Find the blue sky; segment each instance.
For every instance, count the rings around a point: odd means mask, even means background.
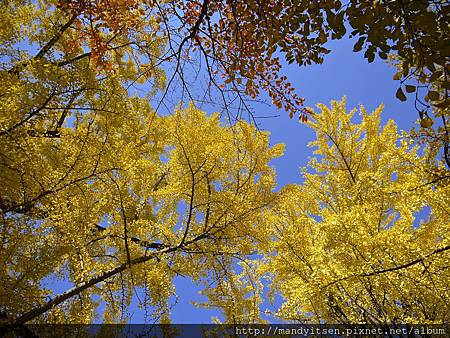
[[[386,123],[388,119],[393,119],[401,129],[409,130],[413,127],[418,117],[414,107],[412,98],[405,102],[401,102],[395,98],[395,92],[398,88],[399,82],[392,79],[395,69],[379,58],[370,64],[364,59],[362,53],[353,53],[353,47],[354,41],[348,39],[330,43],[329,48],[333,51],[326,56],[323,65],[314,65],[301,68],[294,64],[285,67],[285,74],[289,76],[289,80],[297,90],[298,94],[306,99],[306,106],[313,106],[317,103],[323,103],[327,104],[332,100],[340,100],[345,94],[347,98],[347,105],[349,109],[363,104],[370,112],[383,103],[385,107],[382,116],[382,124]],[[257,116],[280,115],[274,118],[259,119],[261,129],[270,131],[272,144],[285,143],[286,147],[285,155],[273,161],[273,165],[276,167],[279,187],[289,183],[301,183],[299,169],[307,164],[309,156],[312,156],[312,149],[307,147],[308,142],[313,140],[314,134],[306,125],[299,123],[297,119],[290,119],[286,112],[278,110],[274,107],[261,104],[252,104]],[[200,287],[195,286],[190,280],[177,277],[175,281],[178,297],[178,303],[172,308],[172,319],[174,323],[210,323],[213,316],[219,316],[219,312],[195,307],[189,302],[206,300],[199,295]],[[142,316],[136,311],[132,317],[131,322],[138,323],[142,321]]]

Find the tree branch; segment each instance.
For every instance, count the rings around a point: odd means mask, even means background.
[[[60,27],[56,33],[41,49],[33,58],[11,68],[8,72],[18,75],[19,72],[34,60],[38,60],[42,58],[58,41],[61,37],[64,32],[73,24],[79,13],[74,13],[71,17],[64,25]]]
[[[349,279],[357,277],[369,277],[399,270],[404,269],[422,262],[429,257],[446,251],[450,250],[450,245],[437,249],[430,253],[420,258],[414,260],[410,262],[389,268],[378,270],[368,273],[357,274],[344,277],[329,283],[322,287],[322,289],[326,288],[330,286]]]

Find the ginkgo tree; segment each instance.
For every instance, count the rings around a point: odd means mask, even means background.
[[[0,205],[1,232],[0,323],[90,323],[100,314],[103,322],[127,322],[127,309],[136,297],[141,308],[152,309],[155,322],[170,322],[170,300],[176,293],[172,280],[178,274],[205,283],[206,306],[222,309],[226,323],[260,323],[264,275],[272,278],[272,290],[286,299],[277,315],[283,319],[354,323],[426,322],[448,322],[448,234],[449,174],[440,158],[439,148],[428,141],[422,148],[411,146],[408,135],[399,135],[392,121],[380,131],[380,109],[371,115],[363,112],[362,123],[353,123],[342,101],[316,114],[303,108],[303,101],[280,73],[281,63],[274,54],[279,48],[289,60],[302,64],[321,62],[327,39],[344,37],[346,19],[360,37],[355,50],[366,48],[366,56],[371,62],[376,52],[383,59],[390,50],[399,50],[399,79],[413,77],[439,94],[427,94],[444,122],[436,142],[448,148],[447,105],[448,75],[444,25],[449,6],[438,1],[404,2],[404,8],[376,1],[376,11],[354,0],[344,7],[339,1],[287,2],[284,8],[274,1],[156,1],[112,0],[93,1],[11,0],[1,5],[0,16]],[[195,50],[199,53],[211,78],[207,88],[217,87],[222,94],[229,92],[245,104],[244,94],[253,97],[266,89],[276,105],[292,113],[311,114],[310,124],[317,132],[318,159],[313,159],[304,184],[273,192],[277,182],[269,161],[282,154],[282,146],[269,147],[269,136],[247,123],[223,124],[218,114],[208,116],[193,105],[179,107],[166,116],[159,113],[175,76],[167,78],[162,66],[173,64],[183,90],[191,96],[182,65],[190,61]],[[70,283],[72,288],[55,295],[47,284],[52,278]],[[413,220],[423,207],[430,207],[430,213],[419,226]],[[427,10],[421,31],[413,28],[422,23],[418,12],[425,6]],[[380,40],[380,32],[389,32],[389,39]],[[414,53],[422,47],[424,52],[415,58]],[[101,301],[106,308],[97,313]]]
[[[97,295],[108,304],[102,316],[105,322],[115,322],[127,319],[123,310],[129,305],[136,288],[143,287],[147,302],[140,305],[155,306],[162,322],[169,319],[168,299],[175,291],[171,280],[176,274],[207,280],[215,270],[215,284],[227,279],[224,273],[230,273],[234,259],[252,254],[254,250],[252,243],[264,237],[264,229],[260,226],[264,212],[274,201],[274,171],[267,163],[282,152],[281,147],[269,148],[267,135],[256,132],[254,127],[241,122],[232,129],[221,126],[217,115],[209,117],[192,107],[165,118],[155,117],[148,105],[137,99],[129,99],[118,115],[92,113],[77,120],[72,128],[62,128],[58,139],[33,137],[2,143],[2,199],[8,203],[2,209],[2,270],[0,295],[3,315],[8,323],[46,322],[87,323],[93,319],[97,304],[91,296]],[[58,276],[72,283],[74,288],[56,296],[42,284],[46,278]]]
[[[392,119],[382,129],[380,125],[381,106],[369,115],[362,106],[356,123],[356,108],[347,113],[345,99],[339,102],[333,101],[330,108],[321,103],[309,124],[316,132],[316,140],[310,144],[316,148],[314,157],[304,171],[304,184],[285,187],[272,217],[274,243],[266,251],[265,265],[260,266],[260,272],[271,277],[272,294],[282,295],[283,301],[276,314],[279,318],[295,322],[355,324],[448,323],[450,298],[449,280],[450,254],[450,175],[443,162],[437,160],[429,148],[414,146],[409,135],[399,133]]]
[[[213,285],[233,285],[235,304],[247,296],[231,274],[237,262],[254,252],[254,241],[264,238],[266,231],[259,225],[264,214],[275,201],[275,175],[268,162],[282,153],[282,146],[269,147],[268,135],[245,123],[224,126],[217,115],[208,116],[193,106],[177,108],[173,114],[163,117],[149,104],[155,92],[164,88],[165,73],[157,67],[164,48],[164,39],[151,35],[153,20],[139,26],[135,21],[128,28],[111,33],[107,46],[85,43],[83,25],[76,17],[55,9],[54,2],[8,1],[1,9],[0,108],[0,197],[1,237],[0,315],[2,324],[46,323],[90,323],[99,315],[96,310],[101,302],[107,305],[100,313],[103,322],[126,322],[127,308],[134,296],[140,297],[139,306],[154,311],[151,320],[166,322],[170,320],[170,297],[176,293],[172,281],[174,276],[181,275]],[[246,322],[256,311],[249,307],[246,311],[228,310],[235,321]],[[65,281],[71,288],[59,294],[52,291],[48,281],[53,279]],[[136,81],[147,84],[145,98],[132,93]]]

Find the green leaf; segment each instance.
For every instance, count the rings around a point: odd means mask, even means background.
[[[370,46],[366,51],[364,54],[364,57],[367,58],[369,63],[373,62],[375,57],[374,48],[373,46]]]
[[[442,70],[438,70],[438,71],[433,72],[430,77],[429,80],[429,82],[433,82],[437,80],[442,74]]]
[[[353,51],[356,52],[360,51],[362,48],[363,44],[365,40],[365,37],[360,37],[356,44],[354,46]]]
[[[444,109],[450,107],[450,99],[447,99],[435,105],[437,107],[441,109]]]
[[[434,63],[430,62],[432,63],[427,64],[426,67],[432,72],[436,71],[436,69]]]
[[[394,73],[393,79],[396,80],[400,80],[402,77],[402,70],[400,70],[400,71],[395,74]]]
[[[379,53],[380,58],[386,60],[387,58],[387,54],[383,52],[379,52],[378,55]]]
[[[405,88],[407,93],[412,93],[416,91],[416,86],[410,85],[406,85]]]
[[[401,101],[403,102],[407,100],[407,99],[401,87],[399,87],[396,93],[396,97]]]
[[[439,93],[435,91],[429,91],[427,97],[428,95],[428,98],[432,101],[438,100],[439,98]]]

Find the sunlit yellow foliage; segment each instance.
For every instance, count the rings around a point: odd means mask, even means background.
[[[318,104],[319,111],[310,125],[316,132],[317,140],[310,144],[317,149],[304,174],[304,185],[284,187],[282,194],[282,201],[276,210],[273,236],[277,239],[268,251],[267,264],[260,270],[273,275],[273,291],[282,295],[285,299],[277,314],[281,318],[295,321],[339,323],[441,323],[449,321],[450,308],[449,268],[450,262],[450,219],[449,215],[450,195],[449,175],[442,162],[436,162],[429,158],[427,148],[412,147],[407,136],[399,134],[393,120],[380,129],[381,106],[369,115],[362,106],[357,121],[353,123],[356,110],[346,113],[345,100],[331,103],[331,108]]]
[[[76,20],[55,9],[45,1],[32,2],[16,0],[1,9],[0,106],[0,196],[1,237],[0,317],[10,323],[43,322],[85,323],[94,320],[99,303],[106,302],[106,308],[101,313],[103,322],[126,322],[133,295],[139,293],[139,307],[149,310],[151,318],[163,323],[170,321],[170,298],[176,291],[172,283],[173,277],[178,274],[211,284],[225,283],[237,259],[243,259],[254,251],[254,243],[269,233],[259,226],[264,213],[274,201],[275,176],[268,161],[282,154],[282,147],[269,147],[268,135],[243,122],[230,127],[222,126],[218,115],[207,116],[192,105],[163,118],[150,105],[150,98],[164,86],[165,75],[155,64],[163,50],[163,40],[145,34],[145,29],[128,34],[112,34],[110,43],[102,55],[104,68],[95,64],[89,45],[67,46],[77,40]],[[147,80],[146,99],[132,94],[130,87]],[[56,294],[47,288],[56,286],[62,280],[74,287]]]
[[[122,306],[129,306],[135,287],[143,287],[149,298],[146,305],[155,307],[167,317],[169,311],[167,301],[175,291],[171,281],[176,274],[207,280],[210,275],[223,276],[233,263],[235,256],[244,257],[254,251],[252,243],[265,234],[260,226],[263,211],[273,202],[274,171],[267,163],[282,152],[279,147],[268,148],[268,135],[258,132],[247,123],[240,123],[233,129],[221,126],[217,115],[207,117],[192,106],[169,117],[158,117],[143,100],[133,98],[122,103],[120,114],[85,114],[74,121],[72,127],[63,127],[59,138],[21,137],[19,133],[2,138],[2,195],[3,211],[2,254],[1,301],[10,318],[18,317],[22,313],[45,304],[52,293],[41,286],[43,279],[56,274],[71,281],[76,288],[104,273],[124,265],[123,271],[103,280],[45,314],[47,322],[90,322],[96,306],[91,296],[97,293],[108,305],[102,316],[107,323],[125,320]],[[42,317],[30,318],[39,321]]]
[[[362,108],[359,124],[352,121],[355,110],[347,114],[344,101],[332,103],[331,109],[321,104],[308,123],[317,131],[316,157],[311,160],[302,185],[290,185],[275,193],[275,173],[269,162],[283,153],[282,145],[269,146],[269,135],[245,122],[223,125],[218,114],[207,115],[192,105],[181,107],[165,117],[158,112],[169,90],[161,63],[176,61],[175,73],[183,82],[182,90],[189,94],[182,66],[196,47],[205,60],[211,86],[233,85],[233,92],[254,97],[265,88],[277,107],[310,115],[286,78],[277,76],[282,64],[273,54],[279,47],[291,63],[321,62],[328,36],[340,38],[345,34],[344,7],[361,38],[354,49],[362,49],[367,37],[366,58],[373,61],[376,50],[385,59],[391,39],[399,52],[409,33],[376,42],[364,24],[378,16],[353,2],[346,7],[326,1],[316,9],[306,0],[285,8],[272,1],[204,2],[163,1],[160,8],[155,2],[128,0],[83,1],[3,0],[0,11],[0,324],[49,323],[127,322],[132,303],[149,312],[149,321],[170,322],[170,310],[176,291],[173,280],[178,274],[205,286],[202,292],[208,299],[200,306],[222,309],[225,323],[263,323],[260,314],[265,278],[272,278],[271,295],[279,294],[285,299],[276,316],[295,321],[358,323],[449,322],[449,269],[449,172],[437,158],[442,143],[447,156],[445,120],[437,134],[428,134],[429,145],[414,147],[406,134],[400,134],[392,120],[380,129],[381,107],[370,115]],[[400,77],[408,77],[409,68],[429,67],[423,83],[439,82],[439,90],[446,89],[442,71],[431,69],[437,58],[411,58],[416,45],[408,47]],[[408,14],[392,14],[381,27],[401,26]],[[424,35],[436,31],[433,18],[444,19],[435,11],[430,11]],[[299,19],[283,35],[277,32],[297,14]],[[441,55],[445,41],[439,38],[430,42]],[[426,1],[411,7],[410,12],[417,18]],[[49,290],[62,281],[73,287],[67,290]],[[253,23],[270,13],[277,24],[265,22]],[[448,101],[432,93],[430,101],[443,103],[442,110]],[[226,15],[210,28],[215,13]],[[212,75],[222,73],[224,82],[217,84]],[[378,12],[397,10],[388,6],[376,6]],[[172,20],[181,25],[177,30],[169,25]],[[237,33],[244,22],[244,34]],[[444,25],[437,37],[445,35]],[[406,99],[400,89],[398,98]]]

